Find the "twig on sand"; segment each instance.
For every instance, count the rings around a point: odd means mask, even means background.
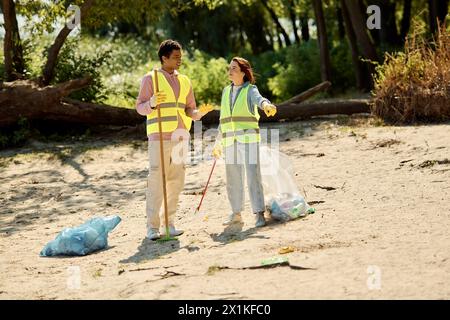
[[[327,190],[328,191],[336,190],[336,188],[332,187],[325,186],[315,185],[314,186],[314,187]]]
[[[267,265],[260,265],[250,266],[238,267],[220,266],[216,265],[212,266],[209,267],[208,270],[207,274],[211,274],[217,271],[228,269],[229,270],[246,270],[265,269],[269,269],[277,267],[283,267],[287,266],[294,270],[315,270],[315,268],[308,268],[300,266],[290,264],[289,261],[281,261],[283,262],[269,264]]]
[[[435,165],[436,164],[442,165],[443,164],[450,164],[450,160],[449,159],[446,159],[442,160],[428,160],[424,161],[418,165],[418,167],[423,168],[431,167]]]
[[[126,270],[130,272],[139,271],[145,271],[157,269],[165,268],[165,269],[178,266],[180,265],[171,265],[169,266],[159,266],[144,268],[140,268],[128,270]],[[120,274],[126,271],[124,269],[123,271],[118,274]]]

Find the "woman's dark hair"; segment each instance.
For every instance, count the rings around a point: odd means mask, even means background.
[[[248,81],[252,84],[254,84],[256,80],[255,79],[252,68],[249,62],[245,59],[241,57],[235,57],[231,60],[234,61],[240,66],[241,71],[245,73],[244,80],[244,82]]]
[[[169,39],[162,42],[159,47],[158,54],[161,63],[163,62],[162,57],[164,56],[168,58],[169,58],[172,51],[176,50],[180,50],[183,48],[182,47],[178,42],[174,40]]]

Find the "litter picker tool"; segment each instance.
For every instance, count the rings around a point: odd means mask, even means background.
[[[215,159],[210,173],[208,178],[207,182],[203,191],[202,197],[198,206],[196,209],[195,214],[199,213],[201,205],[206,193],[210,180],[216,164],[217,159]]]
[[[165,169],[163,140],[162,135],[162,130],[161,115],[160,104],[157,104],[157,113],[159,133],[160,151],[160,159],[162,175],[163,189],[163,193],[165,221],[165,228],[166,232],[165,236],[156,241],[162,242],[167,241],[176,240],[176,238],[170,236],[168,218],[167,194]],[[154,73],[155,93],[159,91],[158,76],[156,67],[153,71]]]

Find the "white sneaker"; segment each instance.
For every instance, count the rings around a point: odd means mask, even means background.
[[[185,232],[182,230],[178,230],[173,226],[169,226],[169,235],[172,237],[178,236],[183,234]],[[160,235],[161,233],[161,237],[166,236],[166,228],[165,227],[161,230]]]
[[[242,218],[241,213],[231,213],[228,218],[223,222],[223,225],[230,225],[236,223],[242,223]]]
[[[156,228],[152,228],[150,229],[149,229],[147,234],[147,238],[151,240],[155,240],[159,238],[160,238],[160,234],[158,230]]]

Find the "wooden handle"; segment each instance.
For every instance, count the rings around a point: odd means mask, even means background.
[[[158,126],[159,130],[160,152],[160,157],[162,174],[163,188],[164,210],[165,216],[165,220],[166,236],[169,237],[170,235],[169,233],[168,216],[167,195],[166,184],[165,166],[164,161],[164,153],[162,133],[161,112],[159,103],[158,105],[157,103],[157,108]],[[154,73],[155,93],[159,91],[158,76],[157,71],[158,70],[154,69]]]

